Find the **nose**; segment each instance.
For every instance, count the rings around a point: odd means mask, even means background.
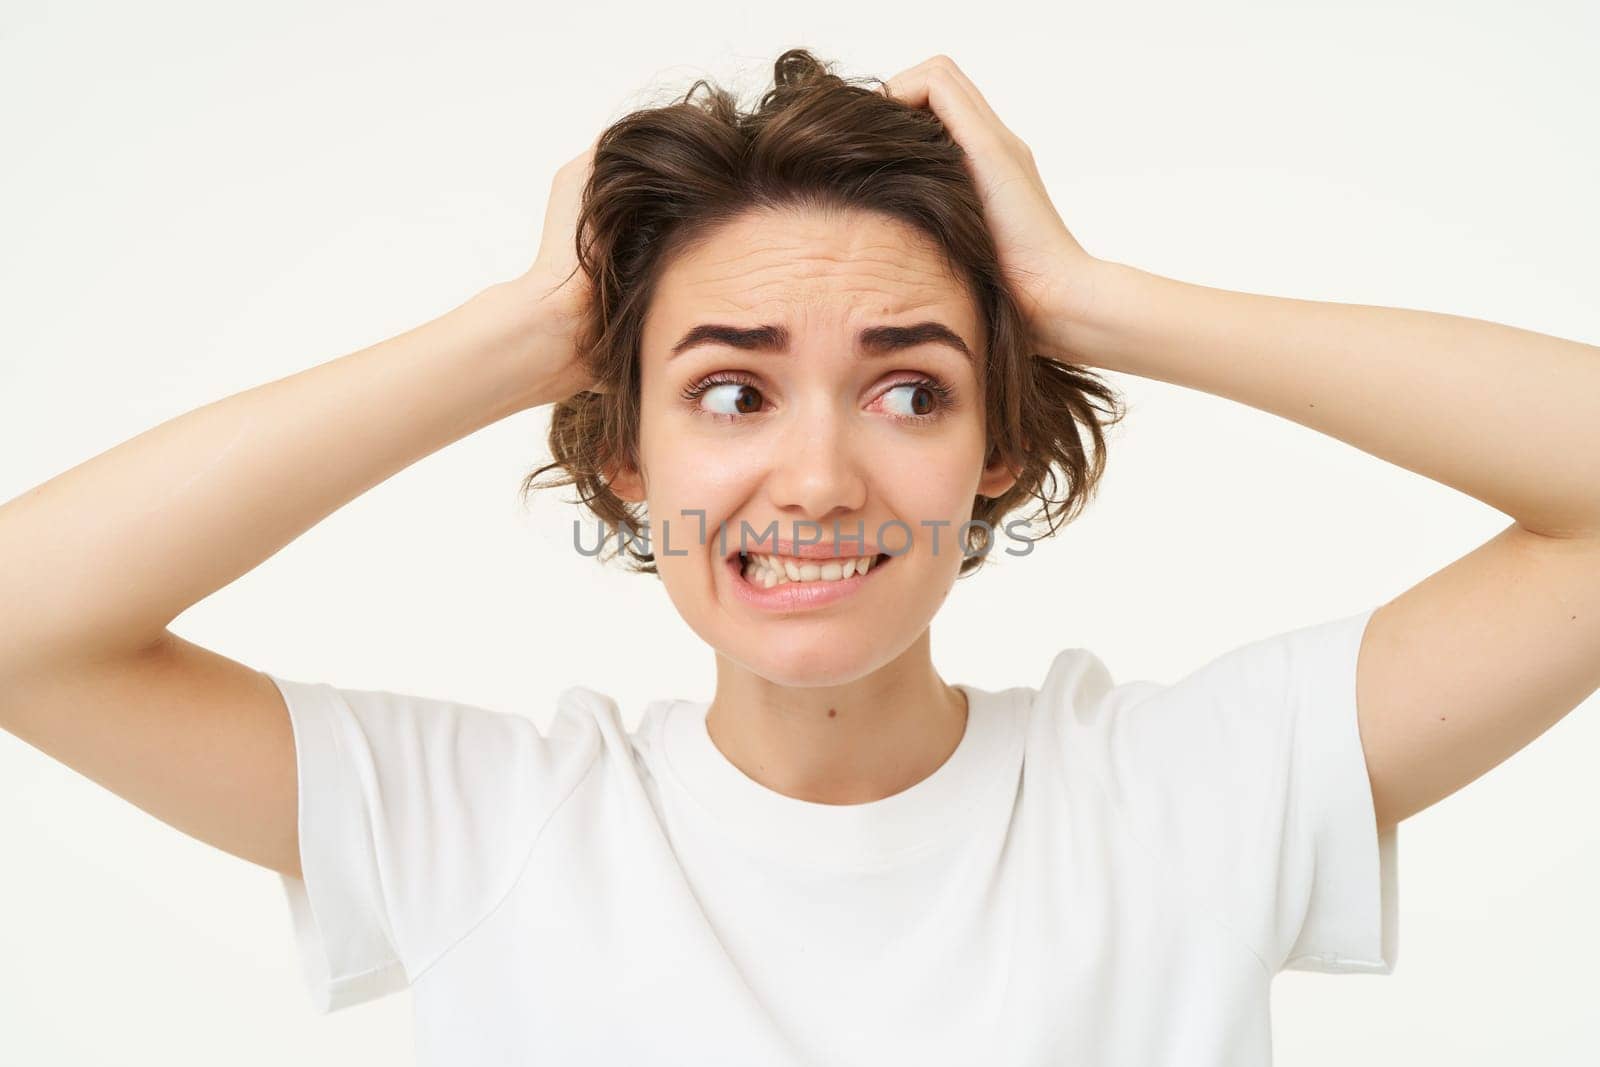
[[[826,523],[860,513],[865,503],[866,483],[850,421],[831,409],[825,410],[819,405],[799,415],[775,442],[777,453],[771,458],[767,490],[787,521],[812,521],[822,523],[824,536],[832,535]],[[789,538],[789,530],[781,535]]]

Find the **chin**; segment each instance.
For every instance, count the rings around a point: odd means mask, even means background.
[[[915,633],[897,635],[875,627],[856,634],[842,632],[837,625],[795,629],[792,621],[778,623],[771,631],[768,641],[752,631],[721,635],[719,654],[773,684],[794,688],[838,686],[853,683],[893,661],[915,639]]]
[[[789,688],[803,689],[846,685],[870,674],[876,665],[863,659],[858,652],[813,657],[791,654],[776,654],[757,652],[748,657],[723,653],[745,669],[773,684]]]

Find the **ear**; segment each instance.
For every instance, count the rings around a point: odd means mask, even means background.
[[[630,465],[619,461],[607,466],[603,473],[607,485],[616,496],[628,503],[643,503],[645,499],[645,490],[643,476]]]
[[[978,495],[990,498],[998,498],[1014,486],[1021,474],[1021,468],[1005,462],[997,448],[991,454],[991,463],[983,469],[977,491]]]

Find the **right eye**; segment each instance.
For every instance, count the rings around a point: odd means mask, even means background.
[[[760,408],[761,394],[754,382],[742,375],[722,374],[708,377],[684,390],[682,398],[694,404],[697,413],[727,420],[737,420],[742,416],[756,413]],[[702,397],[711,397],[709,408],[699,403]]]

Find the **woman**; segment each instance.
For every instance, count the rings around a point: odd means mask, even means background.
[[[1029,153],[948,57],[933,57],[874,91],[842,82],[800,50],[778,59],[775,89],[747,116],[725,96],[629,115],[557,175],[535,266],[406,335],[172,419],[0,508],[0,709],[6,729],[184,831],[281,873],[312,991],[324,1012],[413,988],[420,1063],[1268,1063],[1270,978],[1284,968],[1388,973],[1395,964],[1396,825],[1506,759],[1600,686],[1599,364],[1594,348],[1474,319],[1222,293],[1087,255],[1051,207]],[[994,691],[942,681],[929,658],[928,625],[953,583],[994,551],[1026,552],[1006,518],[1032,497],[1054,530],[1092,494],[1116,398],[1088,368],[1118,370],[1199,388],[1274,412],[1472,494],[1516,520],[1485,545],[1383,605],[1237,647],[1171,685],[1113,681],[1086,649],[1059,652],[1038,683]],[[515,412],[550,403],[553,463],[614,528],[647,516],[650,552],[627,545],[717,657],[712,701],[656,700],[630,732],[605,693],[572,686],[546,733],[524,718],[461,703],[268,676],[175,637],[165,625],[362,492],[445,445]]]

